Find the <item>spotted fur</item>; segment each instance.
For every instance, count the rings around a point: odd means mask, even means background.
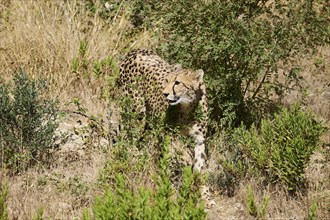
[[[207,123],[208,119],[207,112],[208,108],[207,103],[206,90],[203,78],[204,73],[203,70],[194,71],[189,69],[182,69],[180,65],[173,66],[169,64],[152,51],[148,50],[134,50],[127,55],[120,67],[120,76],[119,81],[124,89],[124,93],[134,98],[132,109],[142,116],[142,123],[145,123],[144,118],[149,115],[159,115],[165,112],[171,112],[174,117],[170,117],[173,123],[178,125],[182,128],[182,132],[193,137],[195,143],[193,167],[195,171],[202,172],[205,165],[206,155],[205,142],[207,131]],[[195,115],[197,108],[202,115],[197,116]]]

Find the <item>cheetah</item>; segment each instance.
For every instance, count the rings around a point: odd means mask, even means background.
[[[195,143],[194,153],[193,168],[194,172],[202,172],[205,167],[206,154],[205,141],[207,132],[208,110],[206,89],[203,78],[204,74],[202,69],[194,71],[189,69],[184,69],[179,65],[170,65],[155,53],[152,51],[144,49],[137,49],[127,54],[126,58],[122,63],[120,67],[120,72],[119,83],[124,89],[124,94],[133,98],[132,109],[141,116],[141,124],[146,123],[144,118],[153,115],[159,115],[165,112],[169,112],[174,117],[169,117],[175,124],[179,125],[183,133],[192,137]],[[195,117],[198,108],[199,117]],[[205,194],[202,189],[202,195]]]

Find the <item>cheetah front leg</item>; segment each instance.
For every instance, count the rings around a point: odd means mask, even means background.
[[[195,143],[193,169],[198,172],[202,172],[202,171],[205,166],[206,155],[205,152],[205,138],[202,131],[202,126],[198,124],[195,124],[190,131],[190,136],[192,136],[194,140]]]
[[[189,133],[194,138],[195,144],[194,155],[193,170],[203,174],[206,162],[205,142],[205,138],[206,132],[203,133],[203,126],[199,124],[195,124]],[[206,203],[206,208],[210,208],[214,206],[216,203],[211,199],[209,187],[205,185],[201,185],[201,192],[202,198]]]

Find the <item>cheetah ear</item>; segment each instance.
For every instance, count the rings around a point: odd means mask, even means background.
[[[195,75],[195,79],[200,83],[204,82],[203,81],[204,71],[201,69],[198,70],[194,72],[196,73],[193,75]]]
[[[182,70],[182,65],[180,64],[175,64],[173,67],[175,72]]]

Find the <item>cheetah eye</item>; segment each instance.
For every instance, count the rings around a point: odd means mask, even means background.
[[[179,81],[175,81],[175,85],[179,85],[181,82]]]

